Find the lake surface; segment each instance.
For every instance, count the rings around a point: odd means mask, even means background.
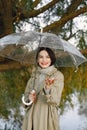
[[[87,111],[85,111],[83,109],[83,114],[80,114],[79,112],[81,108],[80,109],[80,104],[76,96],[74,94],[72,97],[72,102],[74,103],[74,107],[73,108],[69,107],[66,107],[65,109],[65,113],[64,111],[63,115],[60,116],[60,130],[87,130],[87,115],[86,117]],[[85,109],[87,110],[87,108]]]

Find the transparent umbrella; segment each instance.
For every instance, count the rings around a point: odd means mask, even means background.
[[[76,67],[76,68],[81,64],[87,61],[87,60],[81,53],[78,49],[68,42],[60,38],[56,35],[51,33],[43,33],[32,31],[28,31],[26,32],[16,33],[9,35],[6,36],[0,39],[0,55],[4,57],[18,61],[25,64],[35,64],[36,61],[35,60],[36,54],[39,47],[46,47],[51,48],[54,52],[56,56],[56,65],[60,67]]]

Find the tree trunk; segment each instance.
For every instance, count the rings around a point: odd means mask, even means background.
[[[1,18],[0,25],[0,33],[1,33],[0,37],[5,36],[3,35],[11,34],[13,31],[13,25],[12,18],[13,20],[12,15],[12,5],[11,0],[6,1],[8,0],[3,0],[1,1],[0,2],[0,7],[1,9],[0,8],[1,12],[0,20]]]

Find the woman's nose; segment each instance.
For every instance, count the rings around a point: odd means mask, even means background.
[[[48,60],[44,57],[43,60],[45,62]]]

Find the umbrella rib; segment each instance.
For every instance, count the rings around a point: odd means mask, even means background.
[[[76,70],[78,70],[78,66],[75,58],[72,54],[69,53],[71,57],[76,68]]]

